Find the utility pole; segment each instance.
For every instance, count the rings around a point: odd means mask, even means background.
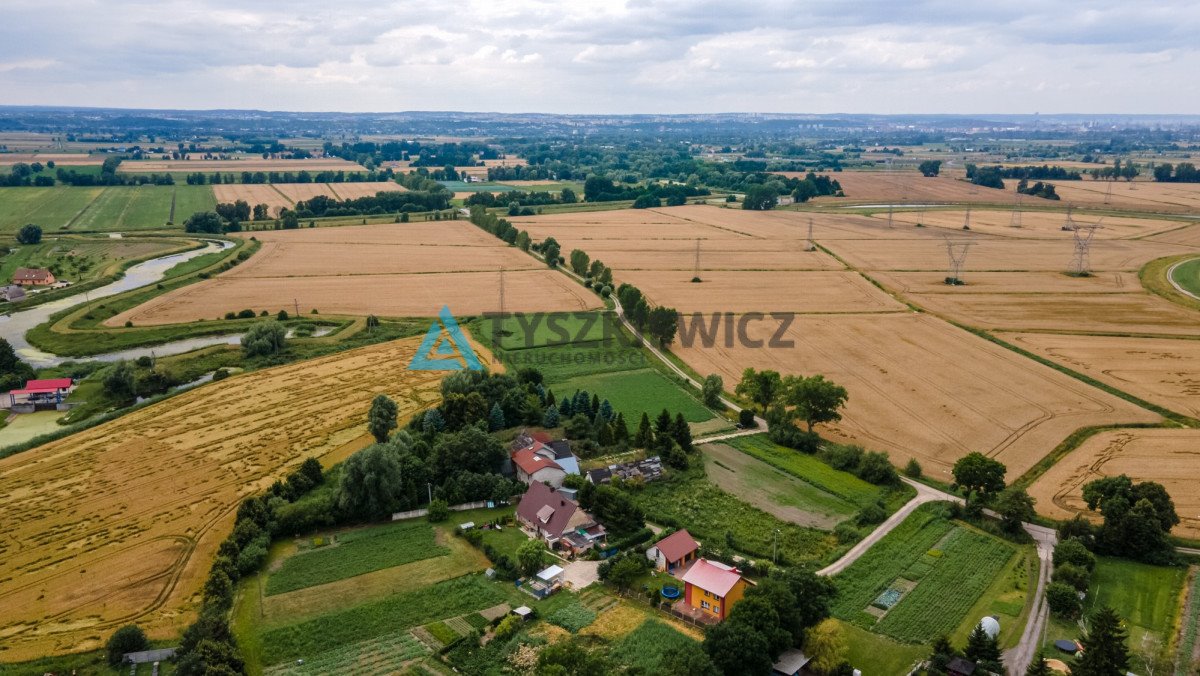
[[[294,298],[294,308],[295,314],[297,317],[300,315],[298,307],[298,299]]]

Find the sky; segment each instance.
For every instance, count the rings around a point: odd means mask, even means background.
[[[1194,1],[1008,0],[1001,2],[914,0],[781,2],[773,0],[459,0],[437,2],[332,0],[152,0],[0,0],[0,104],[157,108],[373,112],[427,110],[617,114],[628,113],[794,112],[799,113],[1196,113],[1200,105],[1200,3]]]

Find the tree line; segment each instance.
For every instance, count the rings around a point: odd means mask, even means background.
[[[297,172],[260,171],[226,172],[189,172],[185,178],[187,185],[256,184],[297,183],[345,183],[390,181],[394,176],[393,169],[387,168],[382,170],[365,172],[338,170],[326,170],[315,172],[304,170]]]

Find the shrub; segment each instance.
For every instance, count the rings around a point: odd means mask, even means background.
[[[1067,619],[1076,619],[1080,615],[1081,603],[1077,595],[1076,589],[1066,583],[1055,581],[1046,586],[1046,599],[1049,610],[1055,616]]]
[[[280,351],[284,348],[286,341],[286,329],[276,321],[267,319],[252,326],[242,338],[241,342],[245,355],[249,357],[272,355]]]
[[[1053,561],[1056,566],[1072,565],[1090,572],[1094,569],[1096,562],[1094,554],[1088,550],[1080,539],[1072,537],[1063,540],[1056,545],[1053,554]]]
[[[905,476],[915,479],[919,479],[923,474],[923,470],[919,462],[914,458],[909,460],[904,469]]]
[[[1053,581],[1069,585],[1078,591],[1087,591],[1090,579],[1090,573],[1084,568],[1069,563],[1067,564],[1056,564],[1054,570]]]
[[[145,650],[149,647],[149,642],[144,632],[136,625],[126,625],[116,630],[106,643],[106,653],[109,664],[115,666],[121,664],[125,653],[134,652]]]
[[[748,409],[743,409],[739,411],[738,420],[739,424],[747,428],[751,428],[756,427],[757,424],[754,418],[753,410]]]
[[[435,499],[429,503],[427,518],[431,522],[441,522],[449,519],[449,509],[445,500]]]

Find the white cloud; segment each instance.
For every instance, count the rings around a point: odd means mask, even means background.
[[[565,4],[551,0],[465,0],[436,7],[397,0],[295,0],[246,3],[241,0],[42,0],[7,3],[0,31],[0,85],[6,103],[146,107],[246,107],[280,109],[370,111],[428,109],[570,112],[710,112],[734,110],[776,112],[1193,112],[1200,102],[1200,86],[1191,66],[1200,58],[1200,6],[1184,0],[1161,0],[1153,5],[1097,0],[1081,7],[1066,0],[1013,0],[984,6],[955,0],[867,1],[810,0],[802,4],[783,0],[604,0]]]

